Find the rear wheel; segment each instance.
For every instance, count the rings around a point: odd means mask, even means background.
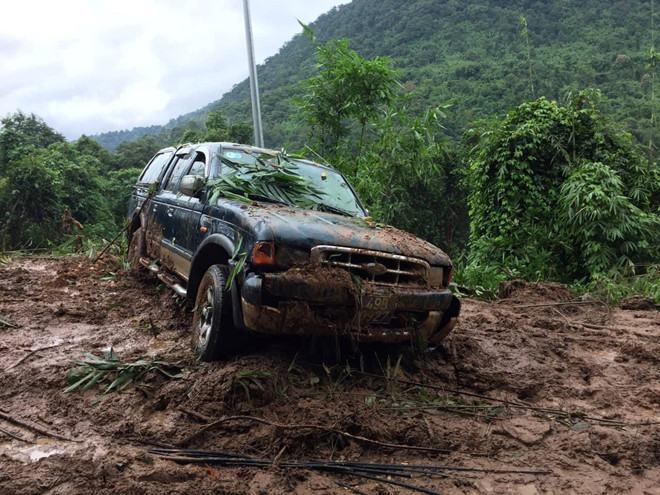
[[[225,288],[228,274],[228,267],[220,265],[212,265],[205,273],[198,288],[193,314],[192,333],[192,350],[201,361],[211,361],[234,354],[240,349],[240,336],[233,325],[231,307],[231,292]]]

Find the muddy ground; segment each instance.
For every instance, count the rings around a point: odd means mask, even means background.
[[[190,317],[171,294],[153,281],[116,273],[110,260],[94,266],[84,257],[57,258],[18,258],[0,267],[0,315],[18,327],[0,323],[0,494],[156,494],[413,493],[407,489],[358,477],[285,469],[277,464],[291,460],[322,459],[443,464],[487,469],[544,469],[546,474],[447,471],[442,477],[393,478],[441,493],[576,493],[660,493],[660,315],[657,310],[612,308],[586,301],[582,304],[561,304],[575,299],[563,286],[510,284],[495,303],[464,299],[462,322],[443,347],[418,357],[403,348],[362,347],[362,353],[333,363],[327,346],[296,340],[261,341],[247,354],[224,363],[198,364],[190,361],[188,328]],[[182,364],[183,378],[173,380],[157,374],[120,393],[103,394],[100,388],[65,394],[68,370],[86,351],[100,355],[110,345],[124,361],[147,356]],[[276,460],[270,468],[230,468],[180,464],[148,454],[148,444],[185,445],[190,448],[223,450]],[[298,425],[321,425],[379,442],[445,450],[434,452],[389,447]],[[244,419],[227,421],[190,438],[206,424],[227,416],[254,416],[287,426],[275,426]]]

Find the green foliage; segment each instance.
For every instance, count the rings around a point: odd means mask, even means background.
[[[116,166],[115,158],[109,151],[104,148],[95,140],[83,134],[74,144],[76,150],[82,155],[87,155],[96,158],[101,165],[102,170],[108,170]]]
[[[37,148],[43,148],[55,143],[64,142],[64,137],[51,128],[40,118],[33,114],[27,115],[19,111],[0,120],[0,175],[11,161],[19,158],[20,152],[28,147]]]
[[[407,107],[409,100],[401,91],[396,79],[396,71],[390,68],[387,60],[379,58],[368,60],[349,49],[346,39],[316,46],[319,74],[304,82],[307,92],[301,99],[301,115],[308,123],[321,152],[352,181],[370,209],[371,214],[379,220],[413,232],[444,247],[448,247],[466,236],[466,218],[465,199],[456,173],[457,161],[453,146],[445,136],[441,120],[445,118],[446,106],[433,108],[416,117]]]
[[[252,125],[242,122],[230,124],[225,117],[221,109],[217,108],[208,113],[206,121],[206,133],[197,141],[222,142],[233,142],[246,144],[252,142]]]
[[[391,68],[390,60],[382,57],[367,60],[349,48],[349,41],[344,39],[331,41],[317,47],[316,55],[319,74],[308,79],[304,83],[306,91],[299,102],[306,120],[312,131],[316,131],[321,147],[321,153],[335,153],[340,140],[349,134],[351,120],[356,121],[363,137],[368,123],[393,102],[397,85],[397,72]]]
[[[181,368],[178,363],[173,363],[157,360],[143,358],[132,362],[122,362],[111,348],[100,357],[88,353],[80,360],[75,363],[75,367],[68,372],[67,379],[70,385],[63,391],[67,393],[79,390],[87,390],[108,381],[109,383],[103,392],[121,391],[130,385],[143,381],[149,373],[157,373],[171,379],[181,378]]]
[[[115,226],[101,173],[107,165],[100,162],[94,154],[105,157],[106,152],[95,143],[81,139],[78,143],[70,144],[63,141],[60,136],[37,117],[17,113],[3,120],[3,126],[0,130],[0,143],[13,143],[11,148],[5,148],[5,155],[8,159],[0,173],[0,246],[2,250],[48,247],[63,240],[65,235],[82,236],[82,229],[91,230],[97,235],[115,230]]]
[[[133,168],[143,168],[146,164],[154,155],[158,150],[166,146],[162,142],[151,136],[147,136],[134,141],[126,142],[119,145],[115,153],[114,166],[115,169]]]
[[[571,239],[576,252],[572,256],[583,263],[589,274],[605,273],[615,267],[633,266],[635,258],[643,257],[649,250],[651,243],[660,239],[659,216],[644,211],[635,205],[630,197],[626,196],[623,181],[616,171],[602,163],[585,162],[573,170],[561,187],[559,202],[559,217],[563,224],[562,234]]]
[[[649,255],[650,240],[657,231],[657,213],[651,203],[660,186],[657,167],[648,163],[633,143],[631,137],[612,124],[596,108],[596,93],[580,92],[561,105],[543,98],[523,104],[509,113],[503,121],[490,123],[469,137],[479,136],[470,157],[466,183],[470,190],[470,263],[482,266],[488,264],[517,271],[523,278],[536,279],[556,278],[570,280],[584,277]]]
[[[117,226],[121,226],[126,222],[128,201],[130,197],[133,187],[142,171],[142,168],[123,168],[125,169],[114,170],[109,172],[101,179],[105,196],[109,204],[109,209]]]
[[[228,122],[223,113],[219,108],[210,112],[209,113],[206,120],[206,126],[207,132],[211,132],[215,133],[219,136],[223,136],[227,134],[229,126]],[[222,137],[220,137],[217,141],[223,141]]]
[[[639,296],[647,298],[653,301],[658,306],[660,306],[660,265],[655,264],[648,267],[644,273],[638,274],[634,274],[618,271],[614,271],[595,275],[591,280],[586,283],[579,283],[574,285],[573,289],[580,293],[602,300],[610,304],[617,304],[628,297]]]
[[[61,183],[58,173],[43,166],[35,154],[25,155],[6,170],[4,180],[4,186],[0,191],[0,244],[2,250],[39,247],[45,246],[52,237],[54,232],[61,232],[59,221],[62,215],[64,207],[60,201],[61,193]]]
[[[459,161],[453,146],[445,136],[441,121],[445,116],[446,106],[429,110],[419,117],[412,117],[406,108],[388,111],[374,126],[373,140],[363,145],[363,152],[356,160],[350,156],[343,157],[349,164],[339,165],[346,170],[351,168],[350,163],[354,160],[358,170],[352,173],[358,191],[370,209],[371,214],[380,221],[405,229],[446,248],[463,243],[467,235],[465,197],[456,173]]]
[[[264,198],[281,203],[306,207],[314,204],[314,198],[320,198],[320,192],[297,172],[296,168],[285,160],[281,160],[277,163],[267,163],[260,160],[252,164],[233,164],[225,159],[225,164],[231,171],[218,177],[211,186],[211,202],[215,202],[220,197],[224,197],[248,202],[252,198]]]

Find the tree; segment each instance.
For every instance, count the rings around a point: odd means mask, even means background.
[[[14,165],[7,168],[6,173],[4,192],[0,191],[0,241],[0,247],[4,250],[47,246],[48,242],[56,237],[54,233],[60,233],[59,222],[63,212],[63,206],[60,200],[61,192],[61,184],[57,172],[45,167],[39,157],[39,150],[23,156]]]
[[[133,141],[127,142],[120,144],[116,151],[114,169],[135,168],[144,168],[147,163],[162,146],[153,136],[146,136]]]
[[[470,228],[470,263],[476,266],[494,265],[531,279],[555,278],[570,280],[591,276],[600,271],[649,257],[654,225],[657,225],[657,206],[654,202],[660,187],[660,177],[657,167],[647,161],[630,136],[604,117],[597,108],[597,93],[585,91],[569,97],[563,105],[541,98],[521,105],[507,114],[506,118],[486,125],[470,158],[466,181],[469,186]]]
[[[465,242],[467,234],[467,210],[465,206],[465,195],[460,183],[458,160],[452,143],[446,138],[441,122],[445,115],[446,106],[428,110],[422,116],[412,117],[406,107],[388,110],[383,119],[374,124],[374,140],[365,146],[364,153],[358,157],[358,171],[354,180],[361,197],[369,206],[371,214],[381,221],[409,231],[446,249],[455,248]]]
[[[247,144],[251,143],[253,138],[253,129],[252,125],[244,122],[237,123],[231,124],[229,131],[230,141],[238,143]]]
[[[528,25],[526,17],[521,15],[519,19],[520,34],[525,44],[526,54],[528,69],[528,73],[530,89],[530,98],[535,98],[534,80],[532,64],[531,49],[530,38],[528,29]]]
[[[331,41],[316,48],[317,66],[319,74],[308,79],[304,83],[306,91],[299,103],[306,121],[312,130],[318,133],[322,153],[333,155],[337,153],[340,141],[349,134],[351,120],[356,121],[360,129],[360,137],[359,146],[362,146],[367,125],[395,100],[397,84],[397,72],[392,68],[389,59],[381,57],[368,60],[349,48],[349,41],[344,39]]]
[[[77,151],[82,155],[88,155],[94,157],[100,162],[104,170],[110,170],[114,165],[114,159],[111,153],[104,148],[95,140],[83,134],[79,139],[75,141],[74,145]]]
[[[49,126],[40,118],[33,114],[26,115],[21,110],[0,120],[0,174],[6,165],[13,159],[18,157],[19,151],[24,149],[29,146],[37,148],[43,148],[58,142],[64,142],[64,137]]]
[[[206,122],[206,126],[207,130],[226,131],[228,128],[228,123],[221,109],[217,108],[210,111],[207,117]]]
[[[444,111],[447,107],[432,108],[416,117],[407,107],[409,99],[396,90],[400,87],[387,59],[377,58],[368,61],[349,48],[346,39],[316,47],[320,72],[303,83],[307,91],[301,100],[301,110],[320,145],[319,150],[354,182],[361,196],[366,202],[372,215],[379,220],[410,231],[446,248],[465,235],[466,216],[465,198],[455,173],[454,148],[446,137],[440,121],[446,117]],[[364,138],[368,128],[369,138]]]

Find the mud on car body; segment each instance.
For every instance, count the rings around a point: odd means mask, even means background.
[[[437,343],[447,335],[456,324],[461,304],[448,288],[452,273],[452,262],[442,250],[410,234],[372,222],[346,179],[332,168],[304,160],[283,157],[275,151],[230,143],[204,143],[160,150],[146,166],[133,190],[129,206],[129,257],[133,270],[149,269],[193,306],[193,349],[202,360],[210,360],[234,353],[249,340],[250,333],[348,336],[358,341]],[[283,160],[320,193],[306,208],[276,202],[267,197],[254,197],[248,202],[213,194],[213,182],[233,165],[255,163],[276,167]]]

